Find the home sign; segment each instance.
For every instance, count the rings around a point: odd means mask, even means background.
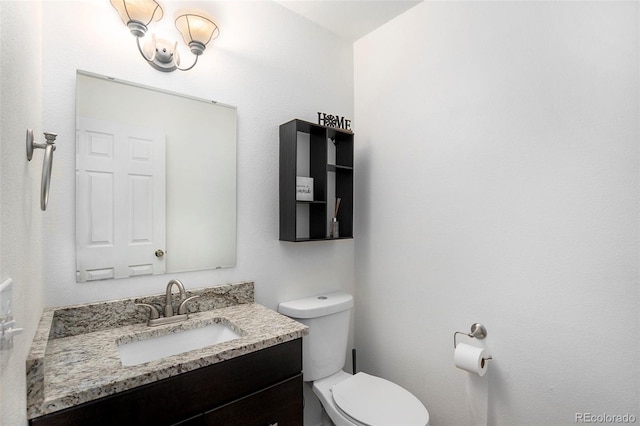
[[[322,112],[318,112],[318,124],[323,125],[329,127],[340,128],[346,130],[351,130],[351,120],[344,118],[346,117],[336,116],[331,114],[327,114]]]

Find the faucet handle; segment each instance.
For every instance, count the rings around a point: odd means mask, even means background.
[[[188,314],[187,313],[187,302],[200,297],[199,295],[194,295],[196,296],[192,296],[185,299],[180,303],[178,311],[178,315]]]
[[[149,315],[149,319],[157,319],[160,317],[158,309],[154,306],[150,304],[144,303],[135,303],[135,306],[140,306],[149,308],[150,312]]]

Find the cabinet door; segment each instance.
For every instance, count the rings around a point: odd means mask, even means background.
[[[204,414],[203,425],[210,426],[230,426],[234,425],[253,426],[299,426],[303,424],[303,387],[302,374],[211,411]]]

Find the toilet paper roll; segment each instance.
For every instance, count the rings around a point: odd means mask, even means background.
[[[456,346],[454,354],[454,359],[456,367],[475,374],[482,376],[485,374],[488,366],[488,362],[487,360],[490,356],[485,349],[461,343]]]
[[[474,374],[468,374],[466,377],[466,381],[465,390],[467,406],[467,414],[468,418],[466,424],[470,426],[487,426],[488,414],[488,402],[489,380]]]

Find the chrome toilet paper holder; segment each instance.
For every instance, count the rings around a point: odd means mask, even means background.
[[[458,332],[454,332],[454,350],[457,346],[457,339],[456,341],[457,334],[463,334],[471,338],[484,339],[487,335],[487,330],[481,323],[475,323],[471,325],[470,333]],[[486,359],[491,359],[490,357]]]

